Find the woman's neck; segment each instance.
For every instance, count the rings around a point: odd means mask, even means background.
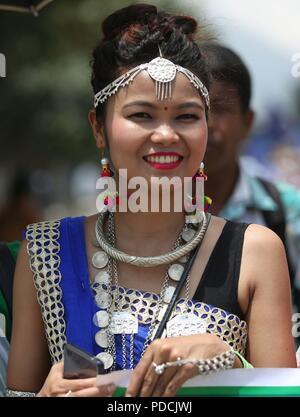
[[[145,213],[130,213],[132,212],[121,213],[115,212],[115,225],[118,248],[122,250],[128,249],[131,253],[142,254],[141,256],[149,256],[158,255],[160,252],[169,251],[183,227],[185,215],[184,213],[153,213],[149,212]]]

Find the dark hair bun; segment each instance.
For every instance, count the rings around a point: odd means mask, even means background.
[[[174,29],[180,30],[183,33],[189,37],[193,37],[197,30],[197,21],[191,17],[187,16],[176,16],[163,12],[159,12],[155,6],[146,4],[136,4],[118,10],[103,21],[102,28],[105,41],[111,40],[131,26],[135,24],[144,25],[148,25],[151,31],[159,30],[164,34],[169,33]]]
[[[172,61],[173,63],[187,68],[200,78],[204,84],[208,85],[208,76],[198,43],[199,40],[203,41],[205,37],[204,31],[193,17],[179,15],[157,10],[156,6],[138,3],[116,11],[105,19],[102,24],[103,37],[93,51],[91,83],[95,94],[130,69],[140,64],[149,62],[159,56],[159,47],[163,57]],[[105,105],[99,105],[96,111],[97,117],[105,118]]]
[[[198,25],[196,20],[191,17],[187,16],[175,16],[173,17],[174,21],[174,26],[179,29],[185,34],[188,35],[192,35],[196,33]]]
[[[126,28],[132,24],[137,23],[142,23],[146,24],[151,18],[153,19],[157,14],[157,8],[154,6],[146,4],[136,4],[121,9],[112,14],[105,19],[102,24],[102,29],[104,36],[104,40],[109,40],[113,38],[120,33]]]

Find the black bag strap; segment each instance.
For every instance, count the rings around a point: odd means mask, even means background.
[[[184,270],[180,279],[173,294],[172,298],[160,323],[158,327],[157,331],[153,339],[154,340],[161,337],[165,328],[167,321],[168,321],[176,302],[181,291],[184,285],[188,275],[189,274],[197,254],[200,247],[203,241],[211,219],[211,215],[208,213],[206,213],[207,226],[202,240],[191,252],[188,260],[185,266]]]
[[[262,213],[266,222],[267,226],[275,232],[281,239],[285,245],[286,235],[285,237],[286,229],[286,222],[284,208],[281,199],[280,194],[276,186],[272,183],[266,180],[261,178],[257,178],[260,183],[264,188],[267,193],[275,202],[277,206],[277,210],[275,211],[262,210]]]
[[[2,291],[7,304],[10,315],[12,316],[12,303],[13,285],[13,281],[15,266],[15,260],[6,244],[4,242],[0,242],[0,287]]]
[[[286,217],[284,208],[279,191],[275,184],[265,179],[257,177],[257,179],[264,188],[268,195],[274,200],[277,205],[277,210],[275,211],[262,210],[261,212],[264,218],[267,227],[276,233],[281,239],[285,247],[286,251],[288,265],[291,282],[293,282],[295,271],[293,266],[290,260],[288,249],[286,231]]]

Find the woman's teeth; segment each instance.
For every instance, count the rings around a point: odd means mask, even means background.
[[[147,156],[146,159],[148,162],[164,164],[165,163],[173,163],[177,162],[180,158],[181,157],[173,155],[171,156]]]

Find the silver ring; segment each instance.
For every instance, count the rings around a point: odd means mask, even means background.
[[[65,397],[69,397],[72,393],[72,391],[70,390],[63,396]]]
[[[162,375],[165,369],[165,364],[158,365],[154,362],[152,362],[152,364],[154,368],[154,372],[159,375]]]

